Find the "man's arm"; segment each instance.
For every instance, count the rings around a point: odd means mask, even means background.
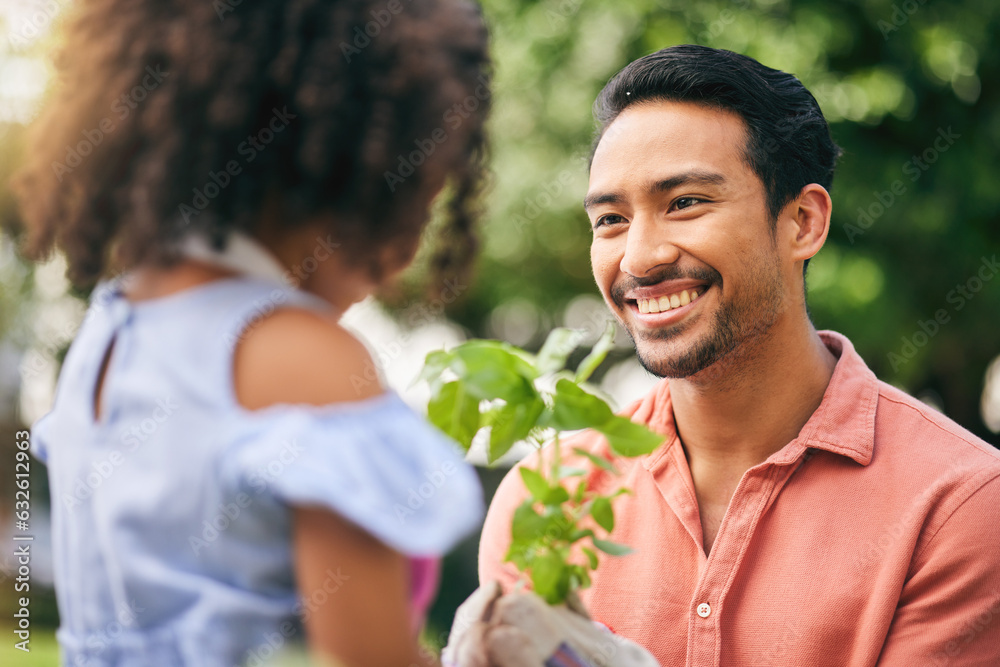
[[[886,666],[905,665],[964,666],[1000,664],[1000,531],[997,527],[997,519],[1000,514],[1000,476],[986,483],[960,505],[916,556],[911,576],[904,587],[878,663]]]

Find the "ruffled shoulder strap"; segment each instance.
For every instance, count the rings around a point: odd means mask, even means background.
[[[228,491],[253,497],[269,496],[287,505],[310,505],[324,507],[342,516],[398,551],[411,556],[441,556],[480,525],[484,511],[482,491],[474,469],[464,461],[457,446],[407,406],[395,392],[389,392],[366,400],[320,406],[283,404],[248,413],[246,428],[221,455],[221,474]]]

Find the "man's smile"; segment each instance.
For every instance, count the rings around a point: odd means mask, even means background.
[[[623,309],[628,310],[637,321],[648,326],[658,327],[672,324],[680,320],[693,311],[710,286],[701,281],[683,280],[672,280],[645,287],[634,288],[625,293],[621,302]]]
[[[696,288],[677,291],[670,294],[657,297],[645,298],[637,298],[634,302],[640,313],[660,313],[669,311],[687,305],[698,298],[708,288],[701,288],[701,292]]]

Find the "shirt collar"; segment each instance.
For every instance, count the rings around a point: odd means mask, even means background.
[[[287,286],[292,285],[289,272],[279,261],[272,251],[247,233],[232,228],[228,233],[226,247],[222,250],[216,250],[202,233],[194,231],[187,234],[179,241],[179,250],[186,257],[202,261],[245,274],[276,282]]]
[[[819,335],[828,348],[839,359],[820,405],[801,430],[798,440],[806,447],[821,449],[847,456],[863,465],[868,465],[872,458],[874,446],[875,418],[879,392],[878,380],[846,337],[834,331],[820,331]]]
[[[827,347],[838,360],[820,405],[809,418],[797,437],[768,459],[772,463],[789,463],[798,459],[807,448],[820,449],[848,457],[864,466],[871,462],[874,445],[874,422],[879,391],[878,380],[845,336],[833,331],[819,331],[819,335]],[[668,446],[653,454],[647,462],[647,467],[653,466],[675,442],[676,436],[668,379],[656,386],[637,407],[633,419],[647,423],[650,427],[668,436]]]

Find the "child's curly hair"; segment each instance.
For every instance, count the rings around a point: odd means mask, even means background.
[[[435,265],[441,273],[467,268],[475,247],[474,202],[484,174],[485,120],[490,104],[488,36],[479,8],[463,0],[79,0],[66,24],[64,45],[56,60],[60,83],[32,131],[27,162],[15,180],[27,232],[22,249],[29,259],[45,259],[57,245],[68,258],[68,277],[78,287],[88,287],[107,274],[146,262],[169,265],[178,259],[172,243],[189,229],[202,229],[219,249],[230,228],[253,232],[264,211],[277,211],[281,227],[289,229],[319,215],[330,214],[331,234],[378,275],[377,254],[383,247],[414,247],[426,220],[428,189],[450,177],[452,198]]]

